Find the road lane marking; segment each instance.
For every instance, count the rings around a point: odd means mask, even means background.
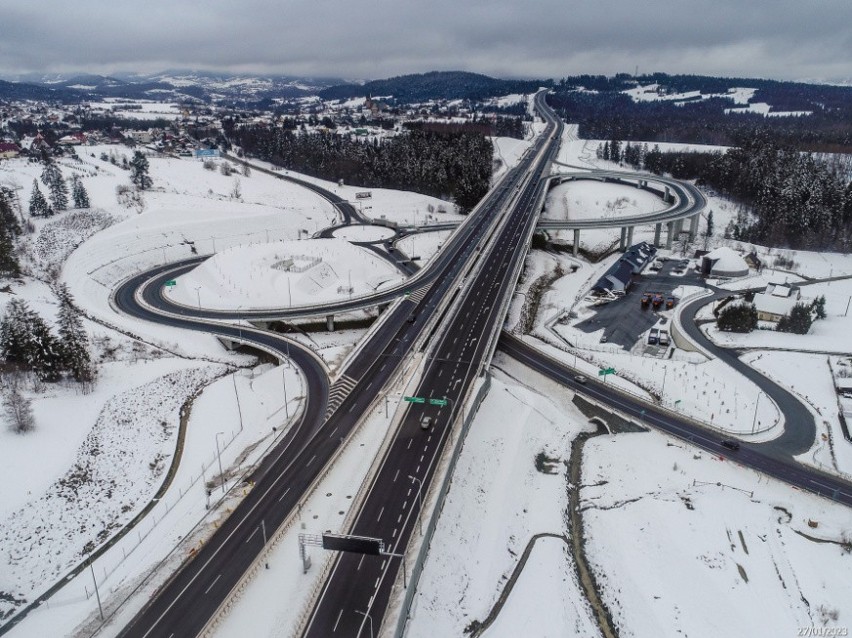
[[[356,569],[356,571],[360,570],[360,568],[363,562],[365,555],[362,555],[360,560]]]
[[[337,619],[335,623],[332,631],[335,632],[338,626],[340,619],[342,615],[343,610],[342,607],[338,615]]]
[[[377,520],[377,523],[380,520],[384,510],[384,506],[383,506],[380,511],[376,520]]]
[[[248,538],[245,542],[246,543],[248,543],[254,536],[257,533],[258,529],[259,528],[255,528],[251,535]]]
[[[290,488],[288,487],[278,500],[280,502],[287,494],[290,490]]]
[[[316,455],[315,455],[311,457],[311,458],[308,462],[305,467],[306,467],[310,466],[313,461],[316,457]]]
[[[400,471],[398,468],[394,477],[393,482],[396,482],[398,476],[400,472]]]
[[[208,587],[205,591],[204,594],[206,595],[213,587],[218,581],[221,577],[220,573]]]

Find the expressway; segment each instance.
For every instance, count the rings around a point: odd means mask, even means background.
[[[524,260],[546,185],[539,179],[549,167],[562,126],[549,111],[539,103],[539,109],[548,121],[548,127],[535,148],[535,163],[530,173],[517,187],[518,197],[510,203],[505,220],[494,242],[484,251],[485,255],[476,273],[462,291],[458,302],[444,320],[438,341],[429,351],[415,396],[448,400],[444,406],[414,404],[404,415],[395,439],[382,459],[352,528],[346,531],[354,535],[383,539],[390,553],[403,554],[412,534],[417,532],[423,493],[427,493],[453,429],[460,427],[460,407],[476,379],[486,368],[493,353],[492,337],[499,333],[506,310],[505,302],[514,288],[519,266]],[[313,637],[356,637],[373,633],[365,625],[369,616],[371,627],[380,632],[391,593],[401,567],[400,560],[377,556],[342,553],[335,558],[331,572],[307,621],[303,635]]]
[[[510,294],[519,262],[523,259],[546,184],[546,169],[552,159],[561,124],[549,115],[540,95],[536,104],[548,120],[548,128],[515,169],[509,172],[453,235],[433,261],[402,287],[365,300],[354,300],[329,307],[220,312],[173,305],[161,296],[164,282],[194,267],[206,256],[163,267],[128,281],[115,293],[114,302],[124,313],[178,327],[213,332],[237,341],[252,343],[280,358],[284,346],[308,378],[308,406],[299,423],[291,428],[255,475],[256,486],[193,559],[187,562],[123,631],[122,636],[195,636],[202,630],[262,549],[258,528],[275,529],[299,510],[303,495],[324,471],[362,416],[413,353],[429,345],[417,396],[448,399],[447,406],[418,407],[407,410],[389,452],[383,457],[350,533],[383,538],[391,553],[402,553],[416,529],[422,493],[426,493],[453,427],[457,427],[460,407],[493,352],[493,340],[505,313],[504,299]],[[365,610],[378,630],[400,567],[399,559],[339,555],[305,628],[304,636],[367,636]],[[264,320],[336,312],[397,301],[330,388],[324,366],[308,352],[266,331],[230,326],[215,320],[239,319]],[[721,452],[717,435],[593,382],[578,388],[569,369],[522,345],[506,346],[500,346],[535,369],[652,425],[715,452]],[[737,454],[741,462],[795,485],[848,502],[852,491],[846,482],[766,456],[757,447],[744,445]],[[679,203],[696,207],[702,200],[678,193]],[[432,417],[428,430],[421,428],[421,418]],[[654,223],[646,216],[636,223]],[[465,273],[475,263],[476,274]],[[399,300],[402,290],[411,293]]]
[[[545,143],[541,139],[514,170],[509,172],[453,235],[434,262],[431,283],[411,288],[411,294],[394,305],[328,391],[329,407],[324,414],[317,407],[276,450],[255,477],[255,487],[202,548],[160,590],[120,635],[129,637],[194,636],[201,632],[263,548],[258,528],[276,529],[300,509],[302,496],[319,477],[368,408],[414,350],[441,322],[446,306],[462,293],[457,283],[470,263],[481,259],[480,248],[501,218],[509,200],[520,199],[527,210],[532,202],[528,189],[518,198],[521,182],[528,183],[531,165],[540,173],[543,169],[540,152]],[[255,334],[266,333],[212,322],[203,312],[157,307],[159,297],[152,292],[179,271],[173,266],[165,266],[152,274],[146,273],[125,283],[115,294],[114,303],[128,314],[181,327],[223,334],[238,341],[253,343]],[[494,321],[496,307],[486,314]],[[489,269],[489,276],[499,276]]]
[[[582,385],[575,380],[576,372],[569,367],[537,350],[520,339],[504,332],[501,336],[500,349],[513,358],[556,382],[633,418],[639,423],[643,423],[702,448],[778,479],[788,484],[813,493],[833,499],[848,506],[852,506],[852,483],[797,463],[789,456],[784,456],[771,449],[765,449],[765,444],[743,443],[738,451],[732,451],[721,445],[721,440],[726,437],[672,413],[619,391],[611,385],[588,379]]]

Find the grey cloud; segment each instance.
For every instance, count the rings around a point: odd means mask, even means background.
[[[744,3],[739,0],[602,0],[537,0],[525,3],[503,0],[417,0],[373,0],[366,2],[323,0],[168,1],[82,0],[72,3],[56,0],[12,0],[0,25],[0,70],[9,73],[32,71],[109,71],[119,69],[150,71],[172,66],[371,78],[436,69],[463,69],[504,76],[558,77],[579,73],[613,73],[632,69],[747,76],[838,80],[851,79],[852,6],[845,0]]]

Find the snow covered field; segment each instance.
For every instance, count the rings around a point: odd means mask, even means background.
[[[551,189],[547,197],[545,219],[572,221],[591,219],[615,219],[620,217],[647,214],[665,209],[669,206],[655,195],[644,190],[624,185],[616,185],[590,180],[578,180],[561,184]]]
[[[798,628],[848,628],[852,612],[852,582],[848,577],[852,554],[841,546],[852,534],[848,509],[821,498],[800,492],[707,453],[651,432],[589,439],[584,449],[583,482],[581,488],[588,554],[595,567],[608,606],[622,637],[673,636],[796,636]]]

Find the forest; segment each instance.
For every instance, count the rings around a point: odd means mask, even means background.
[[[310,133],[253,126],[236,128],[231,124],[226,129],[231,142],[241,147],[244,153],[315,177],[366,187],[378,187],[412,191],[453,200],[463,213],[471,210],[489,190],[491,180],[493,145],[489,138],[479,132],[459,131],[407,130],[393,137],[369,140],[350,135],[338,135],[330,133]]]
[[[579,136],[588,139],[614,139],[638,141],[695,143],[732,146],[758,133],[766,133],[782,145],[813,152],[852,152],[852,87],[807,84],[766,80],[656,74],[634,77],[622,74],[609,78],[601,76],[578,76],[561,80],[547,100],[566,121],[579,124]],[[749,102],[770,104],[772,111],[808,111],[811,115],[767,117],[759,113],[726,113],[726,109],[738,106],[728,97],[715,97],[635,102],[625,91],[638,85],[657,85],[663,94],[698,91],[703,95],[719,95],[741,86],[756,89]]]
[[[848,252],[852,247],[852,184],[849,180],[849,164],[838,157],[819,156],[781,145],[766,132],[754,135],[726,152],[663,152],[656,146],[611,140],[600,146],[600,157],[659,174],[668,174],[679,179],[695,179],[697,184],[711,188],[741,204],[739,216],[726,231],[731,238],[771,246],[813,250],[830,250]]]

